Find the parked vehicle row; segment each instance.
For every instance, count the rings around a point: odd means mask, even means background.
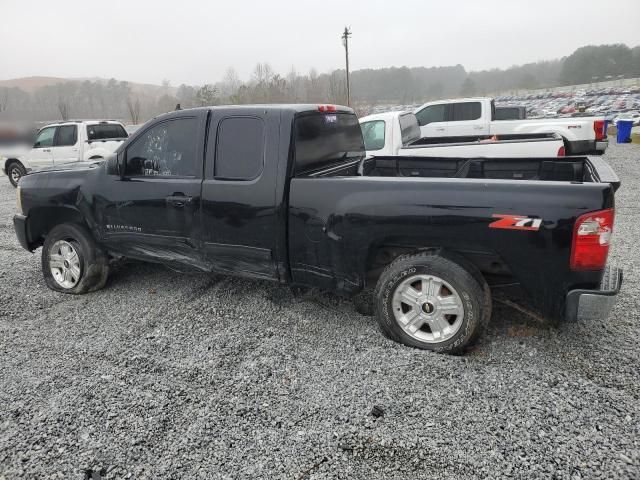
[[[611,88],[592,90],[581,89],[569,92],[553,92],[522,95],[508,95],[496,97],[496,104],[502,107],[508,107],[516,105],[522,106],[526,109],[528,118],[551,118],[561,116],[569,116],[587,114],[605,116],[608,120],[612,120],[619,116],[640,110],[640,86],[628,88]]]
[[[614,196],[620,180],[599,157],[533,158],[426,158],[417,156],[367,157],[359,121],[351,109],[329,105],[263,105],[201,108],[167,113],[147,123],[129,138],[105,162],[56,164],[47,171],[35,171],[21,179],[17,190],[19,211],[13,220],[19,243],[30,252],[42,246],[42,269],[47,285],[58,292],[81,294],[104,287],[112,258],[128,257],[178,267],[246,276],[291,285],[316,287],[356,298],[360,311],[373,311],[384,335],[406,345],[443,352],[459,352],[478,338],[491,315],[491,286],[518,283],[545,316],[571,321],[590,315],[605,317],[621,285],[621,270],[606,267],[614,220]]]

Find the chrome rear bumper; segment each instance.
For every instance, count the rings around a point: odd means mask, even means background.
[[[623,274],[622,269],[612,266],[607,266],[599,289],[592,290],[582,289],[570,290],[566,298],[565,319],[572,322],[584,320],[603,320],[607,318],[615,302],[617,294],[620,290],[623,279]]]

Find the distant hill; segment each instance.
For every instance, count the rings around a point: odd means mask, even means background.
[[[98,77],[84,78],[70,78],[39,76],[33,76],[4,80],[0,80],[0,87],[13,88],[17,87],[28,93],[32,93],[43,87],[67,83],[80,83],[86,81],[96,82],[98,83],[107,84],[110,80]],[[155,97],[165,93],[174,95],[177,90],[177,87],[165,87],[161,85],[147,84],[143,83],[127,82],[130,87],[132,92]]]
[[[14,88],[16,87],[26,92],[31,93],[40,88],[51,85],[68,82],[70,79],[55,77],[34,76],[32,77],[27,77],[4,80],[0,80],[0,87]]]

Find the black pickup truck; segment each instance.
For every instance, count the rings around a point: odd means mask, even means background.
[[[599,158],[575,157],[540,159],[473,159],[402,157],[366,157],[359,123],[352,109],[330,105],[268,105],[200,108],[169,113],[153,119],[135,133],[106,162],[29,174],[20,181],[14,227],[21,245],[30,251],[42,246],[42,269],[47,285],[56,291],[79,294],[104,287],[112,258],[128,257],[180,267],[242,275],[297,286],[310,286],[358,298],[358,309],[374,311],[384,335],[407,345],[444,352],[460,352],[477,337],[491,316],[491,285],[518,283],[534,304],[547,317],[571,320],[588,315],[606,316],[623,279],[620,270],[606,266],[614,219],[614,193],[620,182],[606,163]]]

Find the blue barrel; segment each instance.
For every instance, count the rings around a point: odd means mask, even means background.
[[[618,120],[617,125],[617,143],[630,143],[631,132],[633,124],[633,120]]]

